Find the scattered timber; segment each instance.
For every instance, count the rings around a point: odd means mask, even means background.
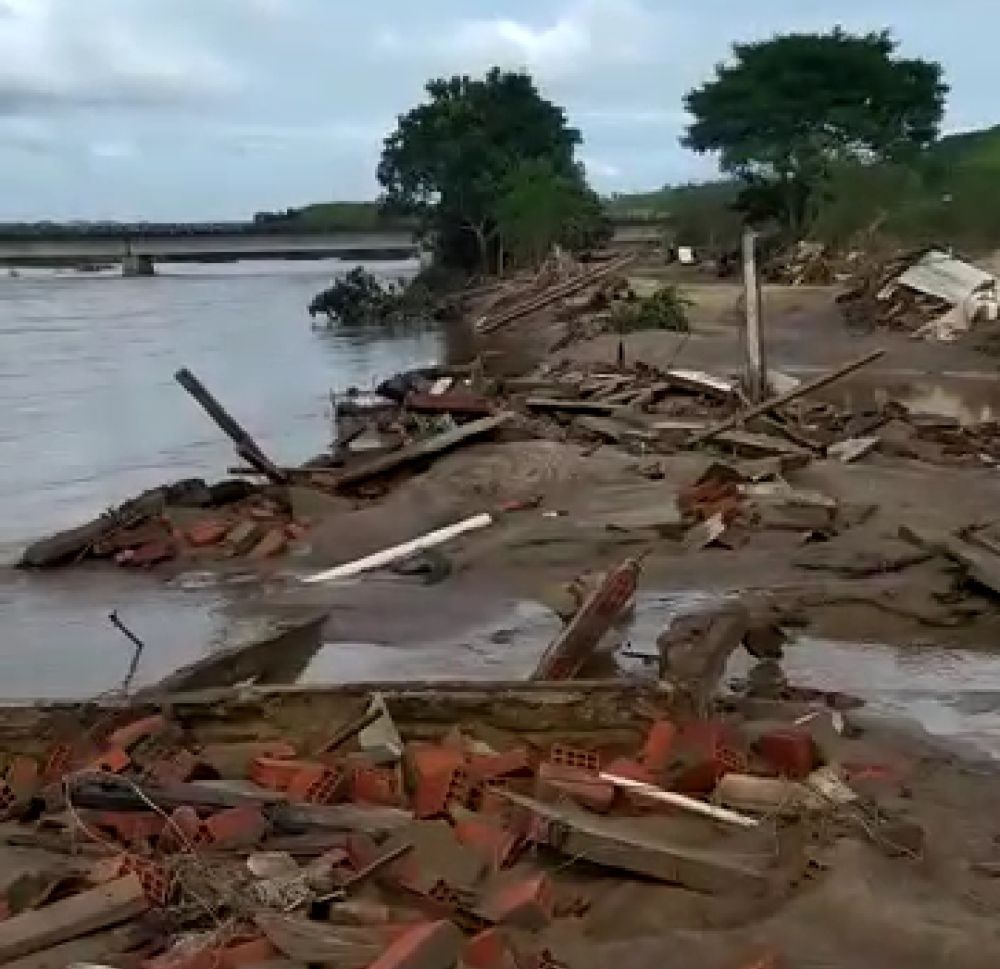
[[[336,482],[337,490],[343,490],[384,475],[409,465],[433,458],[470,440],[491,433],[511,420],[514,415],[506,412],[461,425],[451,430],[412,444],[347,471],[340,475]]]
[[[119,924],[145,912],[150,907],[138,876],[130,875],[45,906],[38,910],[28,911],[0,922],[0,964],[5,965],[12,960],[59,945],[64,942]]]
[[[546,307],[560,299],[568,297],[608,276],[621,271],[638,258],[639,253],[629,253],[611,261],[597,269],[585,272],[565,282],[551,287],[541,294],[491,320],[482,320],[477,325],[477,330],[482,333],[490,333],[508,324]]]
[[[795,388],[764,401],[746,410],[737,413],[707,430],[694,436],[689,443],[694,446],[707,442],[720,434],[763,414],[783,406],[833,383],[884,356],[886,351],[879,349],[823,375],[801,384]]]
[[[225,409],[189,369],[181,368],[175,374],[175,379],[201,406],[222,431],[233,441],[238,455],[276,484],[287,484],[287,477],[263,452],[257,443],[250,435]]]
[[[661,803],[723,823],[745,828],[758,827],[758,820],[705,802],[689,796],[660,788],[654,785],[602,771],[598,776],[601,780],[606,781],[638,798]]]
[[[1000,556],[985,549],[973,545],[954,535],[947,532],[904,525],[900,529],[900,537],[922,548],[945,556],[961,566],[972,580],[995,594],[1000,595]]]

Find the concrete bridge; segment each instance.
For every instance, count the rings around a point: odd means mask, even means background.
[[[217,224],[103,225],[92,227],[52,226],[50,230],[16,231],[0,226],[0,266],[80,266],[100,264],[121,264],[125,275],[151,275],[157,262],[222,262],[269,259],[309,260],[335,257],[352,261],[415,258],[421,252],[410,231],[404,228],[330,231],[321,233],[261,232],[245,223]],[[632,223],[625,221],[616,224],[612,244],[622,246],[646,245],[662,241],[664,228],[660,223]]]
[[[416,257],[420,251],[410,232],[386,230],[382,231],[351,231],[311,234],[257,234],[226,232],[130,236],[109,234],[47,237],[27,235],[0,237],[0,266],[74,266],[105,263],[120,263],[127,275],[150,275],[156,262],[222,262],[253,259],[319,259],[335,257],[351,260],[398,259]]]

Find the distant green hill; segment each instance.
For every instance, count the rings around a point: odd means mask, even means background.
[[[834,243],[845,243],[870,230],[898,239],[901,244],[944,243],[972,250],[1000,246],[1000,126],[945,136],[908,164],[846,165],[835,174],[824,198],[819,201],[809,236]],[[742,220],[732,208],[740,190],[737,182],[724,180],[700,184],[666,187],[652,192],[616,195],[606,202],[614,218],[668,218],[675,239],[702,246],[732,245],[738,237]]]

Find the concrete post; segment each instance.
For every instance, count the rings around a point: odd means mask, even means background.
[[[746,365],[746,387],[748,395],[753,402],[761,402],[768,391],[768,386],[765,357],[762,342],[761,323],[761,303],[760,288],[756,264],[756,233],[751,227],[745,227],[743,235],[743,263],[745,316],[744,338]]]
[[[128,254],[123,257],[122,264],[122,275],[125,277],[149,277],[155,275],[155,268],[152,256]]]

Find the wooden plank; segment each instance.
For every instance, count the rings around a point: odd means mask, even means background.
[[[579,672],[602,638],[635,594],[640,565],[636,559],[628,559],[608,573],[601,585],[588,596],[575,615],[544,653],[532,677],[536,680],[550,680],[571,679]]]
[[[490,401],[481,395],[466,390],[454,390],[436,394],[432,391],[426,393],[411,391],[405,399],[405,406],[410,410],[420,413],[448,413],[466,415],[487,416],[493,413],[493,407]]]
[[[782,406],[831,384],[884,356],[885,351],[880,349],[802,384],[792,390],[769,399],[744,411],[737,413],[704,432],[693,437],[690,442],[692,446],[706,442],[731,429],[755,417]]]
[[[725,400],[732,398],[736,393],[737,389],[736,385],[732,380],[721,378],[707,372],[697,370],[673,368],[667,371],[665,375],[670,384],[675,387],[695,393],[713,396]]]
[[[337,478],[336,487],[340,490],[370,480],[410,464],[434,457],[468,442],[475,438],[489,434],[511,420],[514,416],[510,411],[464,424],[444,433],[416,442],[401,449],[373,460],[357,468],[346,471]]]
[[[128,920],[145,912],[150,907],[137,875],[130,875],[35,910],[29,911],[0,922],[0,965],[5,965],[10,961],[60,944],[87,934],[101,930]]]
[[[486,319],[477,324],[477,330],[482,333],[488,333],[543,308],[560,299],[573,295],[580,290],[596,283],[607,276],[624,269],[638,257],[640,253],[628,253],[597,269],[585,272],[564,283],[553,286],[541,294],[507,311],[493,320]]]
[[[513,792],[501,791],[503,797],[548,824],[547,844],[562,854],[577,859],[706,892],[744,892],[755,894],[763,890],[767,882],[765,874],[720,850],[703,849],[649,836],[633,827],[629,820],[610,820],[591,815],[574,808],[547,804]]]
[[[746,359],[746,385],[750,398],[755,402],[760,401],[767,392],[768,385],[761,330],[761,297],[757,272],[756,251],[757,233],[747,225],[744,230],[742,239],[745,318],[744,334]]]

